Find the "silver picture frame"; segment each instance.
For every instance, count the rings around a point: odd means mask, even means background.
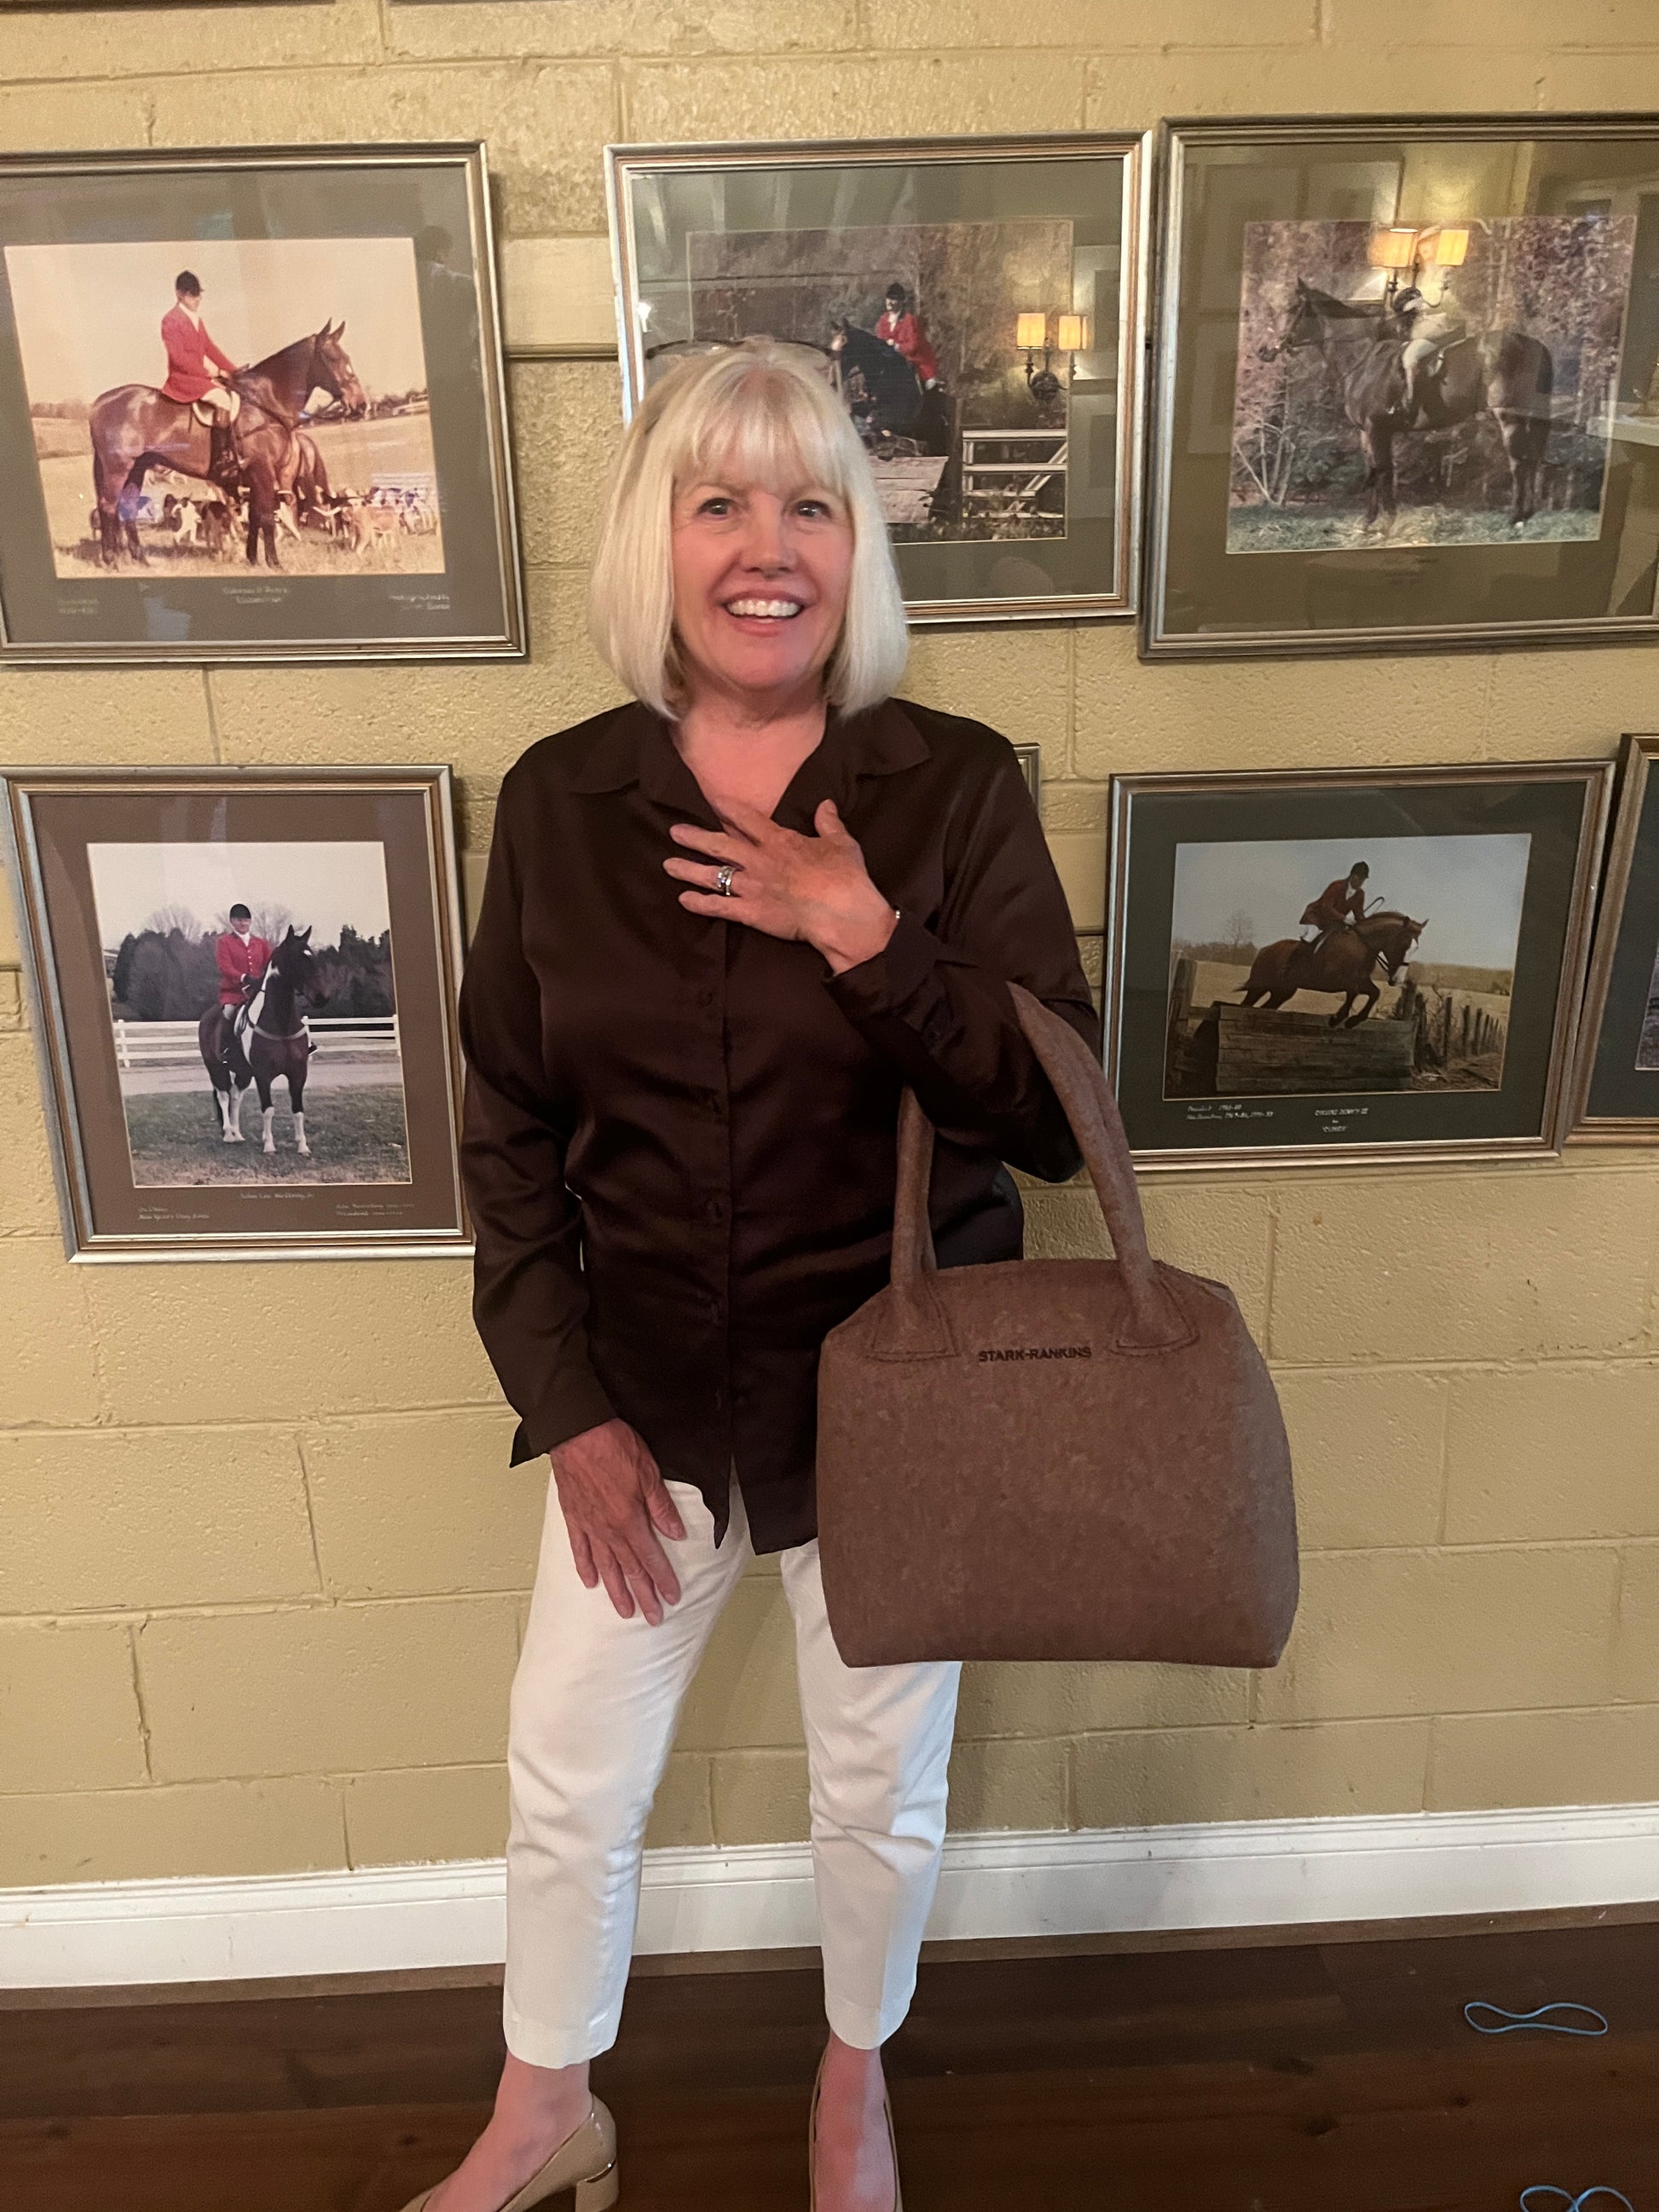
[[[448,766],[15,768],[0,775],[0,819],[66,1257],[77,1262],[455,1257],[472,1249],[459,1158],[463,1072],[456,1009],[464,953],[452,777]],[[339,929],[337,951],[381,974],[390,1006],[331,1018],[326,998],[304,1003],[305,1028],[333,1065],[325,1081],[302,1062],[301,1099],[313,1124],[311,1164],[301,1165],[286,1077],[270,1079],[275,1152],[261,1143],[260,1090],[251,1081],[234,1097],[235,1149],[196,1033],[214,999],[206,937],[171,946],[176,905],[144,920],[147,872],[188,902],[194,858],[198,897],[216,874],[210,848],[241,845],[249,855],[242,872],[282,896],[283,855],[296,851],[337,915],[374,907],[369,931]],[[148,934],[171,989],[188,950],[187,1003],[118,1010],[121,953],[106,940],[124,927],[132,950]],[[101,881],[90,848],[112,856]]]
[[[1575,1066],[1566,1139],[1570,1145],[1659,1145],[1659,736],[1631,734],[1624,739],[1590,963],[1575,1047]]]
[[[1635,641],[1659,635],[1659,292],[1652,244],[1659,236],[1659,115],[1635,113],[1263,118],[1166,121],[1158,127],[1152,316],[1156,362],[1148,396],[1146,566],[1140,649],[1145,659],[1312,657]],[[1394,424],[1380,529],[1352,512],[1370,493],[1350,483],[1334,538],[1233,543],[1237,512],[1255,495],[1237,456],[1249,227],[1361,223],[1401,240],[1399,268],[1377,261],[1371,273],[1390,306],[1449,240],[1443,285],[1466,273],[1449,256],[1504,221],[1576,218],[1627,224],[1626,308],[1611,337],[1615,374],[1591,409],[1602,456],[1584,516],[1550,522],[1548,473],[1568,474],[1548,441],[1582,434],[1547,359],[1539,400],[1516,405],[1537,412],[1546,441],[1530,460],[1531,489],[1514,476],[1512,515],[1535,501],[1523,521],[1504,527],[1510,494],[1496,430],[1477,454],[1455,452],[1459,421],[1431,427],[1425,412],[1410,433],[1444,470],[1486,468],[1491,526],[1462,520],[1443,538],[1389,513],[1406,431]],[[1338,382],[1328,421],[1344,420],[1348,475],[1366,466],[1346,381]],[[1267,483],[1260,496],[1292,507],[1294,483]],[[1508,278],[1492,277],[1490,299],[1513,302]],[[1284,423],[1267,423],[1276,454],[1284,454]],[[1568,368],[1581,342],[1568,317]],[[1318,348],[1332,335],[1355,325],[1328,320]],[[1500,415],[1480,404],[1464,425]],[[1465,316],[1478,351],[1484,325]],[[1339,317],[1358,310],[1325,295]],[[1281,349],[1306,337],[1285,328]]]
[[[485,144],[468,142],[0,155],[0,660],[55,666],[525,658],[527,645]],[[250,517],[215,483],[137,452],[101,523],[94,408],[161,380],[159,322],[186,254],[216,303],[227,303],[268,368],[325,313],[343,324],[347,349],[366,324],[396,338],[380,350],[388,386],[366,366],[353,399],[331,398],[320,422],[303,398],[294,426],[336,454],[341,482],[319,471],[325,501],[313,504],[304,485],[285,490],[289,528],[273,531],[259,566],[244,555]],[[270,274],[240,274],[234,256],[267,248]],[[164,526],[183,509],[188,531],[169,538]],[[147,480],[177,495],[148,505]],[[189,425],[165,433],[180,453]],[[210,538],[205,508],[223,507]],[[53,297],[69,310],[54,330]]]
[[[1556,1155],[1567,1132],[1573,1047],[1614,773],[1611,760],[1425,767],[1163,774],[1115,777],[1110,790],[1104,958],[1103,1057],[1141,1170],[1199,1171],[1224,1167],[1409,1164]],[[1379,863],[1371,879],[1385,895],[1394,877],[1431,865],[1419,848],[1435,838],[1468,841],[1443,877],[1443,905],[1455,880],[1466,905],[1484,878],[1473,872],[1474,838],[1503,836],[1500,875],[1514,909],[1507,977],[1436,963],[1430,902],[1386,968],[1374,963],[1356,1000],[1326,981],[1292,981],[1282,996],[1254,988],[1298,925],[1286,878],[1312,902],[1322,878],[1348,867],[1351,848]],[[1238,898],[1237,952],[1193,940],[1186,915],[1207,915],[1215,897]],[[1240,876],[1264,885],[1270,927],[1258,933],[1237,889]],[[1383,1012],[1381,989],[1400,993]]]
[[[1035,743],[1016,743],[1012,748],[1020,766],[1033,806],[1041,814],[1041,799],[1042,756],[1040,745]]]
[[[1000,541],[958,535],[949,544],[895,541],[908,614],[913,625],[1132,617],[1137,609],[1140,556],[1141,411],[1145,374],[1149,133],[1123,131],[1019,137],[608,146],[605,159],[625,413],[630,415],[644,392],[650,351],[641,313],[645,246],[660,258],[651,281],[690,291],[690,272],[669,271],[679,233],[655,219],[642,226],[641,195],[698,192],[696,216],[680,209],[674,222],[696,222],[705,205],[763,191],[769,172],[776,201],[804,200],[816,175],[836,180],[816,211],[758,227],[744,218],[723,236],[850,229],[858,179],[905,172],[912,203],[917,179],[943,193],[951,168],[974,176],[968,203],[976,221],[991,214],[993,174],[1024,175],[1030,196],[1039,192],[1039,165],[1116,165],[1109,197],[1111,239],[1099,242],[1102,271],[1116,262],[1110,308],[1079,318],[1086,344],[1074,354],[1060,349],[1060,309],[1073,307],[1086,268],[1081,255],[1067,299],[1029,302],[1044,319],[1043,336],[1023,349],[1027,384],[1034,393],[1066,394],[1066,416],[1058,440],[1062,514],[1080,573],[1058,588],[1037,556],[1067,537],[1008,537],[1004,556],[970,561],[972,548]],[[958,407],[945,447],[947,471],[968,473],[967,497],[994,505],[1000,481],[1024,496],[1028,479],[1052,483],[1054,456],[1045,450],[1027,465],[1011,439],[1056,435],[1018,428],[998,442],[995,425],[963,424]],[[1089,408],[1086,466],[1074,459],[1070,410]],[[1022,349],[1011,326],[1005,348],[1016,372]],[[863,289],[878,300],[873,270],[864,274]],[[1077,363],[1093,358],[1099,374],[1080,374]],[[996,590],[985,587],[997,570],[1007,572]],[[1060,205],[1054,192],[1029,205]],[[787,279],[767,278],[780,293]]]

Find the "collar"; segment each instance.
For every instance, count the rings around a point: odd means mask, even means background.
[[[827,796],[846,812],[858,777],[892,774],[931,758],[931,747],[900,702],[890,699],[851,718],[830,710],[822,740],[799,768],[776,812],[781,822],[803,816],[809,827],[815,806]],[[569,788],[582,793],[617,791],[637,782],[648,796],[682,816],[716,826],[707,801],[674,744],[668,723],[636,701],[603,721],[568,773]]]

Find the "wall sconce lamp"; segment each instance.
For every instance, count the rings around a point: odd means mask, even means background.
[[[1049,405],[1060,393],[1060,381],[1049,368],[1050,352],[1048,336],[1048,318],[1046,312],[1022,312],[1017,315],[1016,347],[1025,351],[1025,379],[1029,390],[1040,405]],[[1042,370],[1036,369],[1033,355],[1040,348],[1044,354]]]
[[[1434,225],[1418,228],[1394,226],[1373,232],[1367,246],[1370,265],[1388,270],[1385,302],[1392,300],[1401,285],[1401,271],[1409,271],[1404,282],[1415,286],[1422,270],[1431,267],[1448,269],[1462,266],[1467,258],[1470,235],[1468,228]]]
[[[1046,312],[1034,311],[1018,313],[1015,343],[1026,356],[1025,374],[1028,387],[1040,405],[1050,405],[1062,389],[1061,381],[1050,367],[1051,351],[1056,350],[1068,356],[1067,381],[1074,379],[1077,353],[1087,350],[1091,341],[1089,317],[1075,312],[1060,311],[1054,315],[1055,337],[1051,349],[1048,335],[1050,316]],[[1034,355],[1041,348],[1044,359],[1040,371],[1035,367]]]

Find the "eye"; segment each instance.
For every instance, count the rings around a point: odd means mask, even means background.
[[[832,509],[829,501],[815,497],[806,497],[796,502],[796,511],[809,519],[817,520],[830,520],[832,515]]]
[[[698,503],[696,513],[700,515],[708,515],[714,519],[723,519],[732,513],[733,503],[729,497],[722,495],[710,495]]]

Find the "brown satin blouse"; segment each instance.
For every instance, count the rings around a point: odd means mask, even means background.
[[[939,1130],[930,1209],[940,1267],[1019,1256],[1023,1209],[1005,1160],[1048,1181],[1075,1174],[1081,1160],[1053,1092],[1020,1031],[1004,979],[1018,979],[1099,1048],[1098,1028],[1062,891],[1012,748],[985,726],[893,701],[828,726],[779,802],[775,819],[810,835],[815,806],[831,797],[900,920],[881,954],[837,975],[812,946],[685,910],[663,866],[674,821],[720,826],[661,719],[633,704],[532,745],[503,782],[480,915],[459,997],[467,1075],[461,1160],[476,1232],[474,1319],[506,1395],[520,1416],[514,1464],[617,1414],[639,1431],[665,1474],[697,1486],[723,1538],[734,1465],[757,1552],[794,1547],[815,1534],[816,1375],[822,1338],[888,1279],[899,1097],[908,1082]]]

